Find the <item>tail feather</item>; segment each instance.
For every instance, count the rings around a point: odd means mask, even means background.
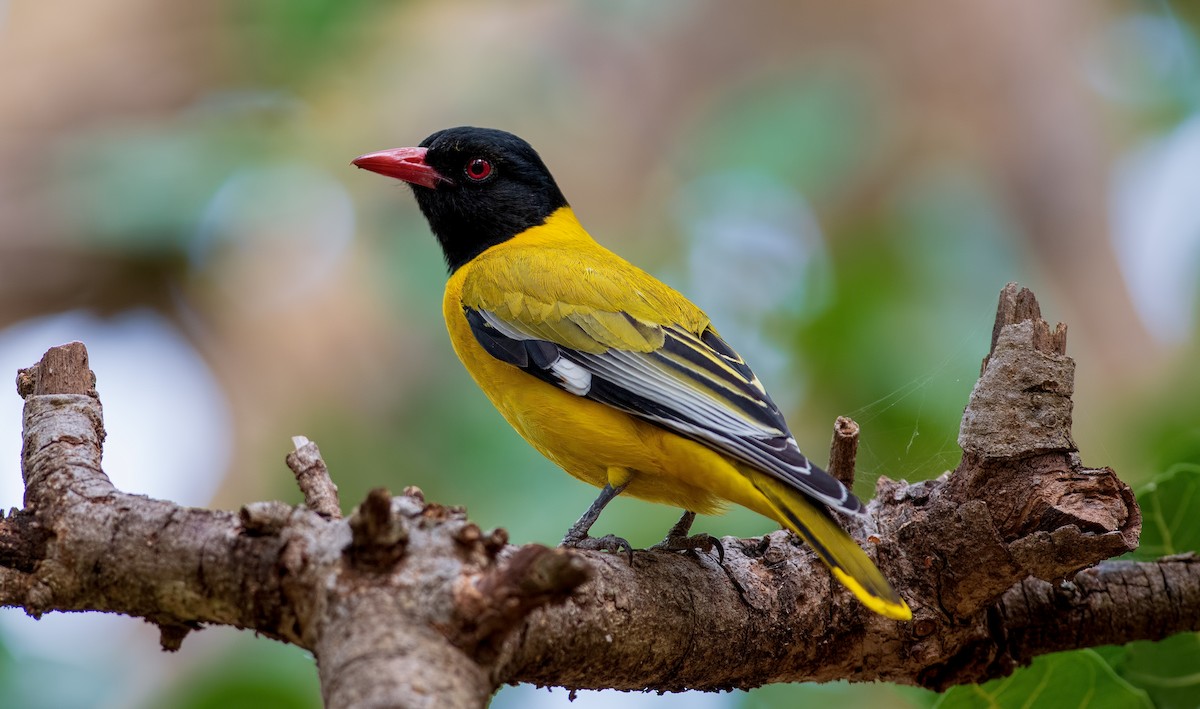
[[[911,620],[912,614],[906,603],[895,591],[867,555],[841,527],[825,508],[775,478],[753,470],[742,468],[752,483],[765,497],[779,520],[808,543],[840,582],[844,585],[869,609],[887,617],[899,620]]]

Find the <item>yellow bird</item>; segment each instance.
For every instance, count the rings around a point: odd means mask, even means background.
[[[408,182],[444,253],[450,273],[442,303],[453,348],[473,378],[507,420],[537,450],[572,475],[602,489],[598,498],[566,535],[563,545],[617,551],[630,546],[618,537],[589,538],[588,531],[607,503],[620,493],[681,508],[686,512],[660,547],[671,549],[711,547],[711,536],[687,537],[695,513],[716,513],[727,500],[777,521],[805,540],[839,580],[868,608],[892,619],[910,620],[911,610],[829,511],[863,515],[863,504],[841,484],[802,455],[779,410],[745,361],[719,336],[704,313],[682,295],[598,244],[581,226],[542,160],[527,142],[505,131],[461,126],[437,132],[415,147],[381,151],[356,158],[353,165]]]

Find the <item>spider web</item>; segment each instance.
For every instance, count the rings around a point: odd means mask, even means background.
[[[978,326],[967,333],[933,366],[882,396],[847,413],[861,426],[856,478],[863,484],[870,482],[872,489],[879,476],[912,481],[933,478],[956,466],[962,454],[957,444],[958,422],[974,379],[967,379],[967,367],[976,367],[972,351],[977,348],[982,328]],[[960,399],[948,400],[951,391],[961,392]],[[912,413],[892,411],[901,405]],[[953,415],[947,415],[946,406],[955,407]],[[872,427],[873,423],[891,428]]]

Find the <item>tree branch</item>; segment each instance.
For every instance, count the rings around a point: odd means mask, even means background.
[[[725,539],[726,562],[669,552],[637,551],[632,566],[620,555],[509,545],[502,529],[485,534],[458,509],[427,502],[415,487],[396,498],[379,489],[342,520],[335,487],[315,445],[300,439],[288,460],[306,497],[303,508],[270,502],[248,504],[237,513],[192,509],[115,490],[99,466],[104,427],[83,345],[57,347],[17,378],[25,404],[23,468],[27,507],[0,520],[0,601],[36,615],[55,610],[101,610],[137,616],[160,625],[164,649],[176,649],[189,631],[210,624],[234,625],[312,650],[316,658],[326,706],[483,706],[499,684],[522,681],[582,688],[677,690],[743,688],[778,681],[887,680],[937,688],[1001,676],[1040,653],[1200,630],[1200,561],[1188,555],[1152,563],[1100,562],[1136,547],[1141,520],[1132,492],[1110,469],[1084,467],[1070,437],[1073,363],[1065,354],[1066,329],[1047,326],[1031,293],[1011,285],[1002,292],[993,342],[963,416],[960,466],[940,479],[911,484],[880,479],[861,541],[914,610],[913,623],[897,623],[869,613],[835,582],[805,546],[783,530],[758,539]],[[832,469],[852,477],[856,426],[847,420],[835,433]]]
[[[835,421],[834,430],[831,446],[828,472],[849,489],[853,488],[855,472],[858,442],[860,429],[857,423],[848,417],[840,416]]]
[[[286,462],[295,475],[297,483],[305,498],[306,507],[329,519],[337,519],[341,517],[341,512],[337,486],[333,483],[326,465],[316,444],[310,441],[305,436],[296,436],[292,438],[295,450],[287,455]]]

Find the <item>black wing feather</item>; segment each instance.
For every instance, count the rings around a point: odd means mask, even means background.
[[[522,335],[518,326],[504,322],[491,313],[464,307],[464,313],[477,340],[491,356],[513,365],[543,381],[629,413],[684,436],[709,445],[754,468],[767,473],[830,506],[846,512],[861,513],[864,505],[840,483],[804,457],[779,411],[747,364],[709,327],[700,337],[674,328],[664,328],[664,346],[650,353],[610,349],[598,354],[582,352],[550,342]],[[554,369],[563,360],[580,366],[592,376],[586,392],[571,389]]]
[[[506,336],[486,321],[479,311],[464,308],[466,318],[477,341],[489,355],[499,360],[515,366],[544,381],[554,384],[560,383],[550,370],[551,366],[560,356],[557,346],[549,342],[538,340],[521,340]]]

